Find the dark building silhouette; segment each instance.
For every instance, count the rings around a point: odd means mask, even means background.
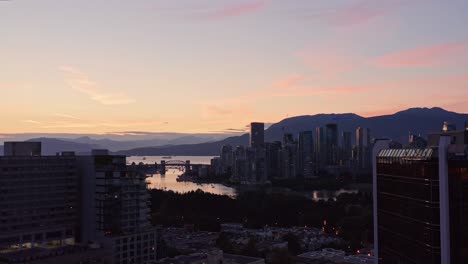
[[[325,134],[324,129],[323,127],[317,127],[316,130],[316,160],[317,166],[322,170],[325,166],[327,153],[326,144],[326,138]]]
[[[314,174],[314,152],[313,131],[304,131],[299,134],[298,149],[298,173],[301,177],[308,178],[312,177]]]
[[[371,152],[370,135],[370,129],[366,128],[359,127],[356,131],[356,151],[357,149],[356,158],[357,164],[359,169],[364,170],[370,169],[371,165],[371,155],[370,150]]]
[[[347,163],[352,159],[352,147],[353,149],[352,142],[352,132],[343,132],[342,135],[342,143],[341,154],[342,152],[341,159],[345,165]]]
[[[325,128],[325,143],[326,145],[325,149],[326,153],[326,164],[329,165],[337,165],[338,163],[338,128],[337,124],[327,124]]]
[[[270,143],[265,143],[266,165],[267,176],[269,180],[281,178],[281,151],[282,147],[281,142],[277,141]]]
[[[40,142],[5,142],[4,145],[4,155],[7,156],[41,156],[42,148],[42,146]]]
[[[0,250],[15,248],[22,249],[30,248],[59,247],[74,243],[79,230],[80,221],[79,217],[80,211],[79,178],[74,154],[65,152],[56,156],[41,156],[41,143],[25,142],[5,142],[5,156],[0,158]]]
[[[254,122],[252,122],[250,126],[251,129],[250,134],[250,147],[255,148],[260,148],[264,146],[264,123]]]

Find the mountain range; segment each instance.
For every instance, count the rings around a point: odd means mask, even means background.
[[[389,115],[370,117],[363,117],[352,113],[307,115],[288,118],[270,126],[265,132],[265,141],[272,141],[281,140],[283,133],[291,133],[297,136],[298,132],[310,130],[315,132],[315,128],[331,123],[337,123],[340,135],[344,130],[354,132],[357,127],[369,128],[373,138],[391,138],[406,145],[409,133],[418,134],[425,137],[428,133],[440,131],[445,120],[457,125],[457,129],[463,129],[465,120],[468,120],[468,114],[455,113],[436,107],[433,108],[412,108]],[[52,138],[41,137],[28,140],[43,142],[43,155],[53,155],[57,152],[64,151],[74,151],[80,154],[89,153],[91,149],[102,148],[109,149],[115,153],[129,156],[136,155],[148,156],[153,155],[169,155],[186,156],[205,155],[209,156],[219,155],[220,148],[227,144],[234,146],[241,145],[248,146],[249,134],[233,136],[219,140],[219,136],[211,138],[206,136],[192,135],[184,135],[170,139],[152,139],[120,141],[104,138],[94,139],[88,136],[80,137],[74,139]],[[0,146],[0,153],[3,153],[3,146]]]
[[[412,108],[389,115],[378,116],[374,117],[363,117],[352,113],[338,114],[323,114],[300,116],[288,118],[270,126],[265,132],[265,141],[269,142],[274,141],[281,141],[283,133],[293,133],[296,137],[299,132],[310,130],[315,131],[316,127],[324,126],[329,123],[337,123],[339,132],[348,131],[354,132],[359,127],[370,128],[372,138],[388,138],[398,141],[403,144],[408,143],[408,134],[416,134],[425,137],[430,133],[440,131],[444,121],[448,121],[457,125],[457,128],[462,129],[466,120],[468,120],[468,114],[462,114],[448,111],[437,107],[433,108]],[[134,155],[218,155],[221,147],[228,144],[233,146],[242,145],[248,145],[249,137],[248,133],[241,136],[230,137],[220,141],[198,144],[170,146],[151,147],[139,148],[118,152],[119,154]]]

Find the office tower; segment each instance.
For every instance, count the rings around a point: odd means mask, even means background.
[[[82,229],[81,236],[84,241],[92,241],[102,245],[111,257],[111,263],[115,264],[126,263],[149,263],[156,260],[156,231],[150,224],[149,194],[146,185],[146,175],[138,171],[137,167],[127,167],[125,156],[109,155],[106,150],[93,150],[92,156],[78,157],[79,169],[82,176],[82,187],[83,191],[82,202]]]
[[[251,130],[250,135],[250,147],[255,148],[260,148],[264,146],[264,123],[254,122],[250,125]]]
[[[374,163],[374,231],[375,256],[379,263],[398,263],[457,264],[466,263],[468,255],[468,149],[466,144],[451,144],[451,137],[441,133],[438,146],[421,149],[387,149],[388,141],[377,141],[373,151]]]
[[[325,128],[325,132],[326,164],[329,165],[337,165],[338,163],[338,128],[337,124],[327,124]]]
[[[367,128],[363,128],[359,127],[356,131],[356,139],[357,151],[356,155],[358,168],[362,170],[365,170],[370,169],[371,161],[370,162],[371,157],[370,150],[370,130]]]
[[[4,155],[7,156],[41,156],[41,152],[42,148],[41,142],[5,142],[4,145]]]
[[[316,130],[316,154],[315,152],[317,166],[322,170],[325,166],[327,153],[326,155],[326,139],[323,127],[317,127]]]
[[[78,232],[79,224],[79,177],[76,166],[76,158],[73,153],[66,152],[56,156],[40,156],[41,143],[27,142],[5,142],[5,156],[0,157],[0,252],[14,254],[13,252],[35,248],[28,252],[45,253],[43,251],[75,244],[75,238]],[[2,256],[3,261],[9,261]],[[30,254],[33,259],[34,254]]]
[[[352,132],[343,132],[342,135],[342,152],[341,158],[344,163],[348,163],[352,158]]]
[[[265,143],[265,149],[266,169],[267,179],[269,180],[276,179],[280,178],[281,174],[281,149],[282,147],[281,142],[277,141],[270,143]]]
[[[298,174],[305,178],[311,178],[314,174],[314,167],[313,169],[314,157],[313,131],[304,131],[299,134],[298,153]]]

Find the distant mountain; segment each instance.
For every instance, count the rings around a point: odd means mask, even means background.
[[[447,111],[441,108],[433,107],[435,108],[412,108],[390,115],[379,116],[366,118],[352,113],[340,114],[322,114],[292,117],[285,119],[278,123],[271,125],[265,132],[265,140],[270,141],[281,140],[282,136],[285,132],[296,135],[302,131],[311,130],[315,132],[315,128],[326,125],[328,123],[334,123],[338,124],[339,132],[347,131],[354,132],[358,126],[371,129],[371,136],[375,138],[384,137],[396,140],[406,145],[409,133],[420,134],[426,137],[428,133],[440,131],[445,120],[456,124],[459,129],[463,128],[465,120],[468,120],[468,114],[463,114]],[[219,155],[219,151],[222,145],[229,144],[235,146],[248,144],[248,134],[240,136],[232,137],[219,141],[201,144],[158,146],[132,149],[125,151],[119,151],[118,154],[133,155],[214,155]]]
[[[68,151],[72,151],[78,154],[90,154],[92,149],[99,149],[101,146],[91,144],[79,143],[63,140],[51,138],[37,138],[31,139],[26,141],[42,142],[42,155],[54,155],[58,152]]]
[[[196,144],[219,140],[219,137],[214,137],[212,138],[208,137],[194,136],[186,135],[188,136],[183,136],[173,139],[163,139],[159,138],[143,140],[119,141],[115,140],[105,139],[92,139],[91,137],[87,136],[82,137],[74,139],[61,139],[66,141],[85,144],[98,146],[103,149],[107,149],[111,151],[116,151],[124,149],[128,149],[139,148],[150,146],[178,145],[185,144]]]
[[[219,154],[219,151],[223,145],[230,145],[234,146],[241,145],[247,145],[249,140],[248,134],[240,136],[227,138],[220,141],[197,144],[173,145],[162,146],[156,147],[152,147],[138,148],[130,150],[116,152],[116,154],[131,156],[144,156],[157,155],[198,156],[214,156]]]
[[[0,156],[3,156],[4,152],[4,148],[2,144],[0,147]]]

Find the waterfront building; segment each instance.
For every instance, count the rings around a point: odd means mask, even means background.
[[[374,173],[374,238],[376,263],[400,263],[457,264],[465,263],[468,258],[468,231],[466,227],[468,223],[468,150],[466,144],[451,144],[451,137],[444,132],[439,135],[439,144],[428,148],[418,149],[388,149],[389,140],[377,140],[373,151]]]

